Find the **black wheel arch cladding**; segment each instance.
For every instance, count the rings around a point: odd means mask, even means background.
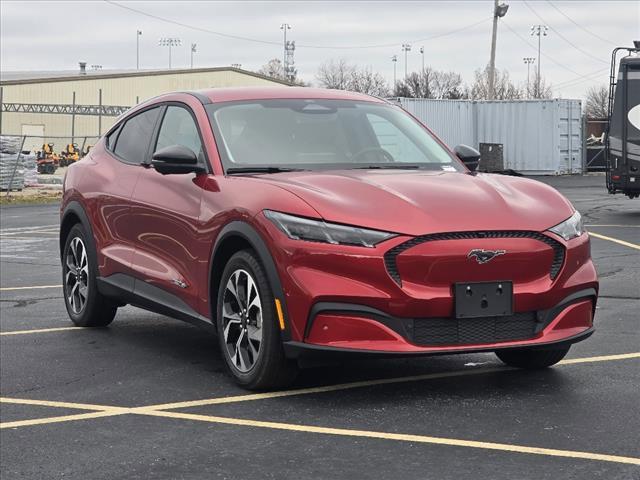
[[[237,220],[229,223],[222,229],[216,239],[209,264],[209,289],[211,301],[211,318],[215,321],[217,311],[217,293],[224,268],[217,260],[222,257],[220,253],[227,243],[234,240],[239,243],[238,248],[233,249],[233,253],[250,247],[256,254],[268,278],[274,297],[280,300],[285,323],[285,330],[281,331],[283,341],[288,341],[290,337],[290,331],[285,296],[276,266],[270,251],[262,237],[253,226],[243,221]]]

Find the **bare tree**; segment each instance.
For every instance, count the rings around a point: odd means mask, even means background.
[[[257,72],[261,74],[269,77],[283,80],[285,77],[283,65],[281,60],[277,58],[273,58],[261,67]]]
[[[389,88],[387,83],[383,76],[373,71],[371,67],[366,67],[362,68],[348,63],[344,58],[337,60],[331,60],[320,65],[317,73],[316,78],[323,87],[328,88],[344,90],[349,90],[379,96],[387,96],[389,92]]]
[[[355,66],[349,65],[345,59],[340,59],[338,60],[331,60],[320,65],[317,73],[316,78],[323,87],[333,89],[348,90],[350,86],[351,80]]]
[[[351,75],[351,81],[349,87],[350,90],[380,97],[388,96],[389,92],[389,88],[386,79],[380,74],[372,71],[371,67],[367,67],[363,68],[354,68]]]
[[[508,100],[519,99],[523,97],[524,92],[510,80],[509,73],[505,70],[503,71],[495,70],[494,95],[494,100]],[[475,71],[475,80],[470,89],[469,96],[475,100],[483,100],[489,98],[489,66],[484,69],[479,69]]]
[[[608,116],[608,99],[609,93],[608,89],[604,84],[599,86],[589,88],[586,95],[585,110],[585,115],[591,119],[606,119]]]
[[[457,99],[464,98],[465,94],[461,76],[454,72],[446,72],[434,70],[430,67],[426,67],[422,72],[413,72],[405,79],[398,82],[394,91],[394,96],[414,98]]]
[[[281,80],[289,81],[291,80],[286,77],[281,59],[275,58],[270,60],[259,69],[257,73],[273,78]],[[295,77],[291,83],[302,86],[306,86],[305,82]]]
[[[527,98],[536,99],[548,99],[552,98],[553,94],[551,85],[548,85],[542,76],[538,82],[538,76],[536,71],[533,79],[529,84],[527,92]]]

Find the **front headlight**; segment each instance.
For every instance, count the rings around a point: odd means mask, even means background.
[[[265,209],[264,214],[270,220],[284,233],[291,239],[295,239],[335,244],[340,244],[372,247],[381,242],[396,236],[396,234],[387,232],[365,229],[357,227],[328,223],[321,220],[315,220],[286,214]]]
[[[563,222],[549,229],[549,231],[553,232],[560,236],[567,241],[577,237],[581,235],[585,232],[581,216],[579,212],[575,210],[575,213],[569,218]]]

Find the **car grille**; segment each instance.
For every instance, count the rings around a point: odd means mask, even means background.
[[[431,318],[415,319],[411,321],[412,325],[407,329],[411,337],[412,343],[422,346],[455,345],[480,344],[530,339],[542,329],[543,325],[537,321],[536,312],[524,312],[502,317],[486,317],[459,319],[451,318]]]
[[[553,249],[554,257],[549,273],[552,280],[556,278],[560,271],[564,262],[565,254],[565,249],[563,245],[552,238],[538,232],[526,231],[473,231],[471,232],[457,232],[437,233],[418,236],[396,246],[387,251],[384,256],[384,261],[386,269],[389,274],[397,284],[401,286],[401,278],[399,274],[396,261],[396,257],[403,252],[420,244],[432,241],[477,239],[490,238],[529,238],[537,240],[548,245]]]

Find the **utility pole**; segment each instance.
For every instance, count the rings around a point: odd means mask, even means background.
[[[169,53],[169,69],[171,69],[171,48],[175,46],[180,46],[181,44],[181,40],[180,38],[172,37],[164,37],[159,39],[158,44],[159,46],[163,46],[168,47]]]
[[[191,43],[191,60],[190,65],[192,70],[193,68],[193,61],[194,53],[196,52],[197,44],[195,43]]]
[[[404,68],[405,66],[405,81],[406,79],[408,74],[407,59],[407,55],[410,50],[411,52],[411,45],[409,44],[402,44],[402,49],[404,52],[405,60],[404,64],[405,62]]]
[[[393,55],[391,58],[391,60],[393,63],[393,86],[394,90],[395,90],[397,82],[396,69],[398,57],[397,55]]]
[[[531,26],[531,36],[538,36],[538,47],[537,70],[536,87],[535,94],[535,98],[540,98],[540,63],[541,41],[541,37],[547,35],[548,26],[539,24]]]
[[[137,30],[136,39],[136,70],[140,69],[139,68],[139,39],[142,34],[143,34],[142,30]]]
[[[282,23],[280,28],[283,32],[283,60],[282,64],[283,68],[283,79],[286,79],[287,75],[287,30],[291,30],[291,26],[287,23]]]
[[[488,99],[491,100],[495,98],[495,58],[496,50],[497,30],[498,18],[505,17],[509,7],[506,3],[499,4],[498,0],[494,0],[493,20],[492,37],[489,69],[488,90]]]
[[[535,57],[523,57],[523,61],[527,66],[527,96],[529,99],[530,95],[530,65],[535,62]]]
[[[424,61],[424,46],[421,46],[419,51],[421,55],[422,59],[422,73],[423,75],[425,70]]]

